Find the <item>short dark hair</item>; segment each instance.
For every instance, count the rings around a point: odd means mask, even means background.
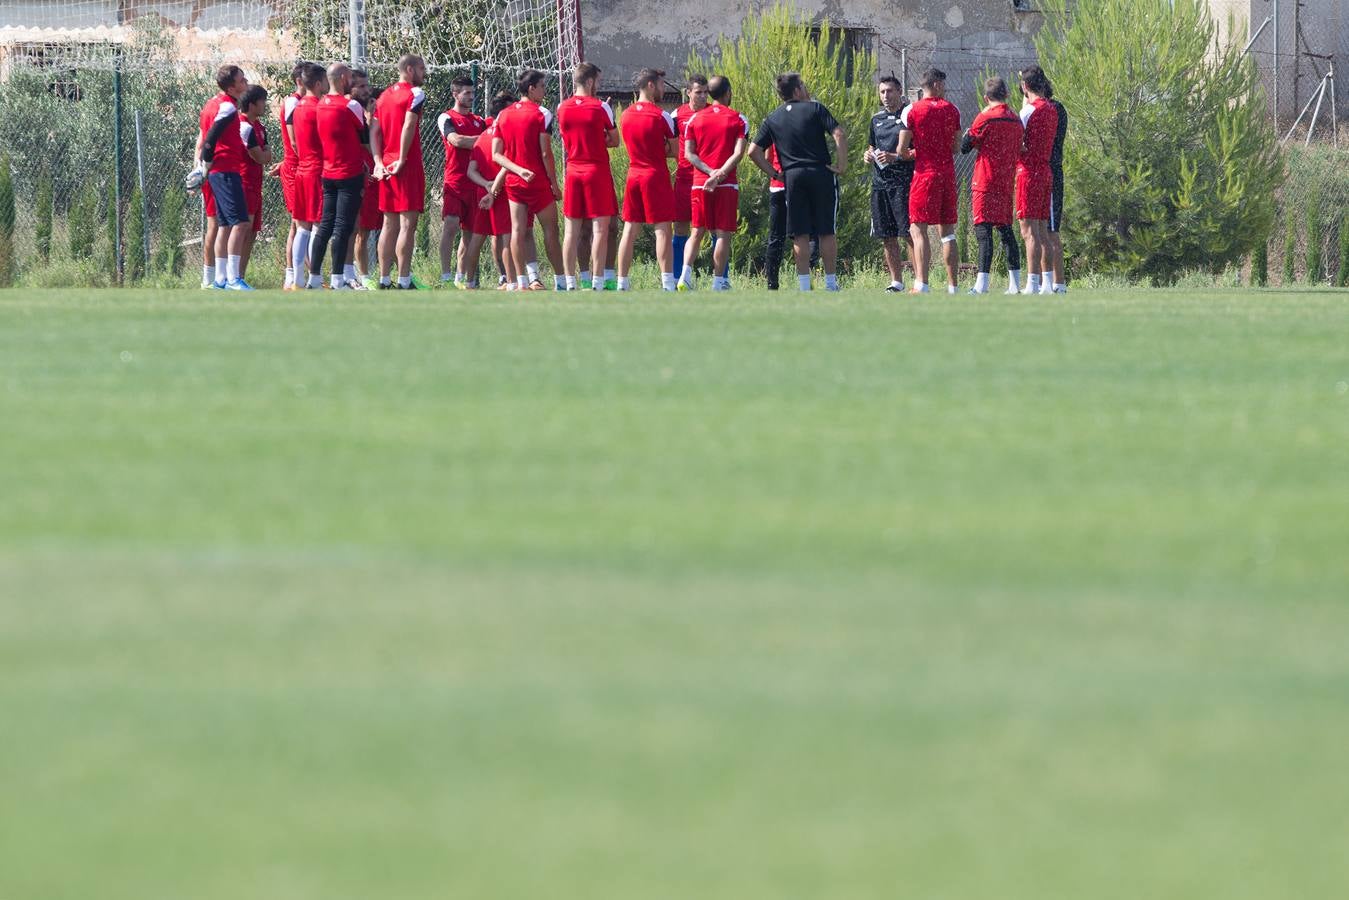
[[[892,75],[886,75],[878,79],[878,86],[888,84],[892,85],[896,88],[902,90],[902,84],[896,76]]]
[[[452,93],[457,93],[467,88],[473,88],[475,85],[472,79],[465,75],[461,75],[454,78],[451,83]]]
[[[653,68],[644,68],[637,75],[634,83],[636,90],[640,91],[647,86],[665,77],[665,71]]]
[[[787,73],[779,74],[776,79],[776,89],[779,96],[783,101],[788,101],[792,99],[797,91],[802,85],[802,80],[800,74],[796,72],[789,72]]]
[[[322,66],[315,63],[308,63],[305,69],[301,76],[301,80],[306,89],[314,89],[326,79],[326,71]]]
[[[708,81],[707,77],[701,74],[689,74],[686,78],[686,83],[689,85],[696,84],[704,86],[708,86]]]
[[[1052,90],[1048,79],[1043,70],[1040,66],[1033,64],[1020,71],[1022,83],[1034,93],[1040,96],[1047,96],[1047,92]]]
[[[516,95],[508,91],[503,90],[492,97],[487,108],[488,114],[494,117],[498,115],[517,100]]]
[[[998,76],[988,78],[984,83],[983,94],[986,99],[1000,102],[1004,102],[1008,99],[1009,93],[1007,85],[1004,79]]]
[[[291,73],[291,83],[299,82],[302,78],[304,72],[307,67],[312,64],[308,61],[300,60],[294,66]]]
[[[351,71],[352,78],[364,78],[368,80],[368,71],[362,68],[352,68]]]
[[[573,82],[577,84],[598,78],[601,73],[600,68],[596,65],[587,61],[582,61],[576,65],[573,71]]]
[[[708,84],[708,89],[709,97],[714,100],[721,101],[729,97],[731,90],[731,83],[728,77],[721,75],[716,75],[709,79]]]
[[[265,103],[268,97],[268,93],[266,89],[260,85],[251,85],[245,92],[240,100],[239,109],[246,109],[253,104],[259,102]]]
[[[219,88],[224,91],[231,87],[240,76],[244,74],[242,69],[239,66],[231,64],[227,64],[219,67],[216,76],[216,82]]]
[[[925,88],[931,88],[937,83],[946,81],[946,73],[938,68],[933,67],[926,70],[923,74],[921,80],[921,85]]]
[[[534,69],[524,69],[517,80],[517,87],[519,95],[522,97],[527,95],[528,90],[536,85],[547,77],[544,72]]]

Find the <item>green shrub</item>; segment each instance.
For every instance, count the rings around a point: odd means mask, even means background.
[[[1260,241],[1251,253],[1251,285],[1263,287],[1268,284],[1268,241]]]
[[[119,212],[115,196],[110,193],[107,199],[105,211],[105,226],[106,242],[101,259],[102,267],[114,283],[120,283],[119,262],[125,253],[125,245],[118,247],[117,234]],[[119,249],[122,255],[119,258]],[[122,240],[125,241],[125,233]]]
[[[124,280],[128,283],[138,283],[147,273],[147,255],[145,251],[147,237],[140,190],[137,186],[129,197],[124,236],[123,252],[124,264]]]
[[[1349,215],[1342,215],[1339,222],[1338,235],[1339,257],[1335,282],[1336,286],[1343,287],[1349,286]]]
[[[98,226],[97,215],[99,192],[98,187],[90,182],[86,182],[68,213],[67,227],[70,255],[72,259],[77,261],[93,259],[94,250]]]
[[[1254,59],[1241,53],[1240,41],[1221,43],[1208,4],[1195,0],[1043,0],[1045,24],[1035,37],[1039,58],[1073,120],[1064,160],[1069,208],[1068,254],[1081,264],[1168,283],[1187,271],[1201,269],[1216,273],[1247,255],[1268,231],[1283,170]]]
[[[10,157],[6,154],[0,156],[0,286],[9,286],[13,283],[17,273],[17,263],[14,244],[15,208],[14,188]]]
[[[1291,285],[1296,282],[1296,268],[1297,240],[1296,219],[1289,209],[1285,214],[1285,231],[1282,266],[1282,284]]]
[[[177,277],[182,275],[185,262],[185,254],[182,246],[183,236],[183,214],[184,196],[183,191],[171,188],[166,193],[161,207],[158,242],[154,255],[152,268],[156,274]]]
[[[1305,269],[1307,282],[1311,284],[1319,284],[1323,279],[1322,246],[1323,236],[1321,226],[1319,208],[1318,204],[1314,203],[1307,207],[1305,217]]]
[[[35,206],[35,247],[39,260],[44,264],[50,261],[53,221],[53,192],[51,176],[45,170],[38,181]]]
[[[419,217],[415,233],[414,256],[422,258],[431,259],[432,251],[430,236],[430,223],[431,215],[424,214]]]
[[[879,102],[870,76],[875,70],[875,56],[866,50],[852,54],[850,67],[841,42],[823,37],[835,32],[828,18],[813,22],[786,3],[780,3],[744,20],[742,33],[735,39],[723,36],[709,52],[692,51],[686,64],[689,71],[725,75],[730,79],[733,92],[731,105],[749,119],[752,139],[763,119],[779,106],[774,81],[780,72],[799,71],[812,96],[827,106],[848,134],[850,166],[840,182],[841,193],[837,226],[840,268],[851,269],[859,260],[877,258],[880,244],[869,237],[870,168],[859,161],[865,148],[869,121]],[[748,160],[739,169],[741,223],[733,247],[733,264],[740,272],[759,265],[763,257],[769,209],[766,177]]]

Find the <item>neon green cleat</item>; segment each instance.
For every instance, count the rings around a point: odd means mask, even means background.
[[[411,280],[412,289],[417,290],[433,290],[414,276]]]
[[[677,281],[676,290],[679,292],[687,292],[692,290],[692,286],[683,280]]]
[[[604,291],[618,291],[618,283],[616,279],[609,279],[604,282]]]
[[[579,285],[580,289],[585,290],[589,290],[593,289],[593,280],[587,279],[583,279],[579,281]]]

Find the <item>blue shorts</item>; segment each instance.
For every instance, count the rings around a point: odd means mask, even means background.
[[[252,222],[252,217],[248,212],[241,175],[233,172],[212,172],[207,176],[215,200],[217,223],[221,226],[230,227]]]

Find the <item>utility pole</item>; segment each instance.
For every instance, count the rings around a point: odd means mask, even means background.
[[[367,53],[364,8],[364,0],[348,0],[349,24],[349,48],[351,65],[362,69],[365,65]]]

